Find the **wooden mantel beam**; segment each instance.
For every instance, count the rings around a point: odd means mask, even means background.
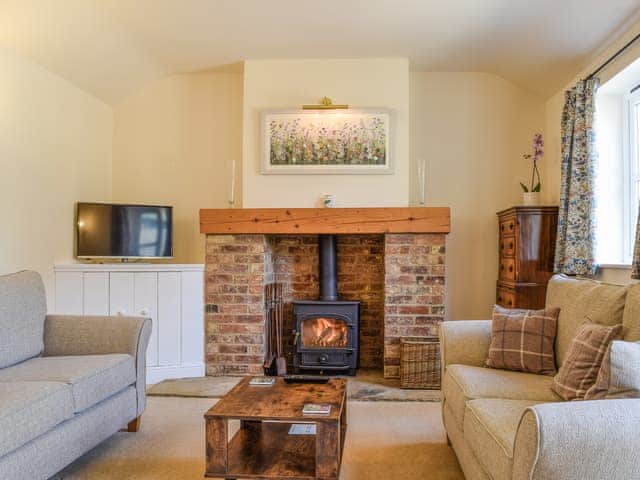
[[[377,208],[276,208],[200,209],[200,232],[207,234],[348,234],[403,233],[450,233],[450,211],[449,207],[381,207]]]

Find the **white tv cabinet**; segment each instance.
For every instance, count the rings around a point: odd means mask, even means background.
[[[55,265],[55,302],[54,313],[88,315],[135,315],[148,316],[152,319],[153,327],[147,354],[147,367],[146,380],[149,385],[170,378],[199,377],[204,375],[204,264],[153,264],[133,263],[111,264],[75,264]]]

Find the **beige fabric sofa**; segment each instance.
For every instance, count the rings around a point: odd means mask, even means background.
[[[491,320],[443,322],[440,333],[443,371],[443,418],[449,440],[455,451],[467,479],[541,479],[583,480],[590,479],[627,479],[640,478],[640,399],[563,402],[551,389],[552,377],[485,368],[484,364],[490,344]],[[558,275],[549,282],[546,303],[548,307],[560,307],[556,345],[556,363],[560,366],[565,359],[571,341],[578,326],[588,318],[595,322],[609,325],[624,323],[623,337],[628,341],[640,341],[640,285],[624,286],[606,284],[590,280],[578,280]]]

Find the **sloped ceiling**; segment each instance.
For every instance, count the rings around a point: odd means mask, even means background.
[[[16,50],[109,103],[114,105],[145,83],[170,74],[206,70],[247,59],[288,58],[409,57],[412,70],[439,71],[472,71],[494,73],[544,96],[552,94],[571,78],[589,55],[633,18],[640,7],[639,0],[262,0],[0,0],[0,45]]]

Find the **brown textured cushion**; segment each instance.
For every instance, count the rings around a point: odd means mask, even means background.
[[[551,389],[565,400],[584,399],[586,393],[596,382],[599,371],[606,353],[612,341],[618,338],[622,331],[622,325],[609,326],[587,323],[580,327],[570,346],[566,359],[555,378]]]
[[[492,324],[492,338],[486,365],[492,368],[520,371],[539,374],[552,375],[556,372],[554,350],[554,343],[556,335],[558,314],[560,310],[556,308],[540,310],[507,309],[496,305],[494,308]]]

